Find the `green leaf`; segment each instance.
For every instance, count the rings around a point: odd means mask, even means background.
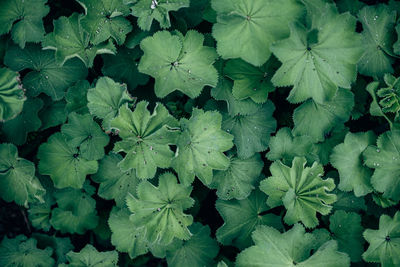
[[[366,211],[367,207],[365,203],[365,199],[362,197],[357,197],[352,193],[345,192],[341,191],[336,188],[333,192],[337,196],[337,200],[333,205],[333,210],[342,210],[350,212],[357,212]]]
[[[290,24],[291,34],[290,38],[275,43],[271,46],[271,50],[274,54],[282,63],[282,65],[273,76],[272,81],[275,86],[294,86],[288,97],[289,102],[294,103],[298,103],[311,98],[318,103],[323,103],[332,99],[336,94],[339,87],[350,89],[353,82],[355,82],[357,73],[356,69],[356,65],[363,51],[361,48],[361,36],[355,32],[356,19],[348,13],[327,16],[324,23],[319,23],[319,29],[314,28],[309,30],[299,23]]]
[[[129,15],[129,7],[123,3],[123,0],[76,0],[81,4],[85,11],[85,16],[81,19],[82,26],[90,35],[90,42],[96,45],[109,39],[110,37],[114,39],[118,45],[122,45],[125,42],[126,34],[132,30],[132,25],[124,16]]]
[[[148,249],[144,234],[143,227],[137,227],[129,218],[131,214],[127,209],[119,209],[113,208],[113,210],[111,211],[108,223],[112,233],[111,236],[111,242],[116,248],[120,252],[124,252],[128,253],[129,257],[133,259],[140,255],[147,253]]]
[[[57,230],[59,230],[63,233],[74,233],[83,234],[88,230],[95,229],[98,223],[98,218],[96,208],[96,201],[91,196],[95,189],[87,183],[84,188],[84,190],[69,188],[59,190],[53,193],[53,194],[59,207],[53,209],[50,221],[51,225]]]
[[[230,156],[230,164],[227,170],[221,171],[216,171],[212,174],[214,175],[212,185],[211,183],[210,188],[217,189],[217,195],[219,199],[228,200],[233,198],[240,199],[244,199],[248,197],[253,189],[255,188],[254,185],[260,176],[262,170],[264,165],[259,153],[257,153],[251,157],[247,159],[241,159],[236,156]]]
[[[67,253],[67,260],[69,264],[63,264],[59,267],[67,266],[80,267],[109,267],[118,266],[118,253],[115,251],[98,252],[96,248],[89,244],[88,244],[79,252],[75,252],[71,251]]]
[[[75,147],[79,147],[79,154],[85,159],[90,161],[93,160],[97,160],[101,159],[104,155],[104,147],[109,143],[109,138],[101,129],[99,125],[95,122],[90,114],[80,115],[74,112],[69,115],[68,119],[68,123],[63,125],[61,128],[61,132],[65,137],[65,139],[69,146]]]
[[[0,144],[0,192],[1,198],[8,202],[14,201],[20,205],[28,206],[28,203],[37,202],[43,202],[43,195],[45,194],[45,190],[42,186],[40,182],[35,176],[35,165],[31,162],[25,159],[18,157],[18,149],[12,144]]]
[[[311,153],[317,155],[319,159],[318,162],[319,162],[323,165],[325,165],[329,164],[330,160],[330,156],[332,152],[334,147],[344,142],[345,136],[349,131],[349,129],[342,124],[338,124],[330,131],[324,135],[325,139],[323,142],[321,142],[314,144],[314,149]]]
[[[174,267],[189,266],[194,267],[213,266],[214,262],[213,258],[217,256],[219,249],[219,247],[216,241],[210,237],[210,230],[209,226],[204,226],[199,223],[195,223],[189,227],[189,229],[193,235],[188,241],[175,240],[169,247],[169,250],[167,250],[166,259],[169,267]]]
[[[224,220],[224,224],[217,230],[216,235],[218,241],[222,244],[226,246],[232,245],[240,249],[244,249],[252,244],[251,238],[251,234],[258,225],[269,225],[279,229],[283,229],[280,216],[270,213],[269,214],[270,207],[266,205],[266,195],[258,190],[254,190],[247,199],[239,200],[234,200],[226,201],[219,199],[216,202],[216,209]]]
[[[393,49],[395,54],[400,55],[400,24],[398,24],[395,28],[398,38],[398,39],[393,45]]]
[[[372,187],[370,183],[370,179],[372,172],[369,168],[365,167],[362,158],[363,151],[370,145],[375,144],[376,136],[371,130],[367,132],[353,133],[348,132],[343,142],[335,147],[330,157],[332,166],[339,170],[340,177],[340,181],[338,188],[343,191],[350,191],[354,190],[354,194],[358,197],[363,196],[373,191]]]
[[[186,185],[190,185],[196,176],[206,185],[211,184],[213,176],[213,170],[225,170],[229,167],[230,161],[223,152],[229,150],[233,145],[232,141],[233,136],[227,133],[221,129],[222,116],[217,111],[209,111],[205,112],[199,109],[193,109],[192,115],[189,120],[183,118],[180,122],[182,132],[177,140],[177,150],[174,158],[172,162],[172,166],[178,174],[179,180]]]
[[[162,98],[177,90],[187,95],[191,98],[195,98],[199,96],[204,86],[216,86],[218,81],[218,73],[212,65],[216,59],[217,55],[214,48],[203,45],[204,38],[202,34],[192,30],[189,30],[184,38],[180,33],[173,35],[167,31],[159,31],[152,36],[146,38],[141,42],[140,46],[144,53],[138,66],[139,71],[155,78],[155,93],[157,97]]]
[[[397,201],[392,200],[388,198],[383,197],[382,194],[375,192],[372,194],[372,198],[375,203],[381,207],[385,208],[393,206],[397,204]]]
[[[394,56],[392,47],[395,40],[394,26],[396,21],[396,11],[390,9],[384,4],[373,6],[367,6],[360,10],[358,15],[359,19],[363,26],[362,41],[364,52],[358,63],[358,70],[361,74],[371,76],[382,76],[386,73],[393,73],[392,63],[394,62],[393,56]]]
[[[21,0],[3,0],[0,4],[0,35],[8,33],[11,29],[11,36],[14,42],[18,44],[21,48],[25,47],[26,42],[33,42],[38,43],[43,39],[45,32],[42,19],[44,17],[48,14],[49,8],[46,4],[48,0],[31,0],[27,1]]]
[[[5,141],[11,142],[17,145],[21,145],[25,143],[27,139],[28,133],[36,131],[40,128],[41,122],[38,116],[38,111],[43,107],[43,102],[37,98],[29,99],[24,102],[24,107],[21,113],[16,117],[3,123],[0,127],[1,127],[1,131],[5,137]]]
[[[68,252],[74,248],[74,247],[71,242],[69,237],[61,238],[62,237],[57,237],[54,235],[50,236],[45,234],[37,233],[33,233],[32,235],[38,242],[38,246],[39,248],[44,247],[49,247],[53,248],[54,254],[56,258],[56,264],[64,263],[66,260],[66,256],[67,252]]]
[[[188,0],[137,0],[135,4],[132,8],[132,15],[138,17],[138,25],[142,30],[149,31],[152,25],[153,19],[159,22],[161,28],[168,28],[171,26],[169,14],[170,11],[176,11],[182,8],[189,7],[190,1]]]
[[[260,67],[256,67],[242,60],[238,59],[230,60],[226,65],[224,70],[226,76],[234,80],[234,85],[232,91],[234,97],[239,100],[250,98],[257,103],[262,103],[266,102],[269,93],[274,91],[275,89],[271,81],[271,78],[276,69],[278,63],[275,58],[271,58],[269,61]]]
[[[275,136],[271,137],[269,144],[269,151],[265,156],[271,161],[280,160],[284,163],[287,164],[291,163],[294,157],[306,157],[308,162],[319,161],[318,156],[313,153],[315,149],[310,137],[306,136],[293,136],[291,130],[286,127],[279,129]]]
[[[81,21],[84,16],[74,12],[69,18],[63,16],[53,21],[54,31],[46,35],[42,43],[44,49],[48,49],[55,50],[55,59],[58,64],[63,65],[68,60],[75,57],[79,58],[84,63],[86,67],[93,67],[94,58],[99,54],[115,54],[116,50],[111,40],[97,45],[90,43],[90,34],[82,28]]]
[[[176,177],[170,173],[165,173],[159,177],[159,183],[158,187],[145,180],[138,185],[137,192],[137,198],[128,194],[127,201],[127,205],[132,214],[129,219],[138,227],[144,227],[144,232],[146,240],[148,240],[150,244],[154,243],[164,245],[171,243],[174,238],[182,240],[188,240],[192,235],[187,227],[193,223],[193,217],[184,213],[185,210],[193,206],[194,201],[190,196],[192,188],[177,183]]]
[[[119,168],[118,163],[122,160],[122,156],[118,154],[111,153],[107,155],[100,161],[99,166],[97,173],[91,176],[94,181],[100,184],[97,194],[101,197],[105,199],[110,200],[114,199],[117,207],[121,207],[125,205],[126,197],[128,193],[135,196],[137,186],[140,180],[136,177],[135,170],[123,171]]]
[[[325,140],[325,135],[331,131],[335,126],[344,123],[349,119],[354,103],[354,96],[352,92],[345,89],[339,88],[337,95],[333,97],[333,99],[322,104],[316,102],[310,99],[295,109],[293,116],[294,125],[293,134],[294,136],[303,135],[310,136],[313,142],[321,142]]]
[[[338,243],[339,251],[347,253],[350,257],[352,262],[357,262],[361,261],[361,255],[363,251],[363,244],[364,242],[362,236],[363,228],[361,225],[361,217],[359,214],[352,212],[347,213],[347,212],[339,210],[330,216],[330,221],[329,230],[333,233],[333,237]]]
[[[117,130],[119,135],[123,141],[116,142],[113,150],[117,152],[125,152],[127,156],[118,164],[122,171],[126,171],[133,168],[136,169],[136,176],[143,179],[153,178],[156,174],[157,168],[169,168],[175,153],[168,146],[174,144],[179,133],[177,128],[171,128],[178,126],[178,122],[170,115],[168,111],[161,103],[157,103],[152,115],[147,108],[149,103],[145,101],[140,101],[136,106],[134,112],[126,105],[122,106],[117,117],[111,121],[111,127]]]
[[[387,113],[395,113],[395,119],[397,119],[398,120],[400,108],[400,78],[395,78],[393,75],[389,74],[385,74],[384,76],[384,80],[387,86],[388,87],[381,88],[377,91],[377,95],[381,98],[379,102],[380,107],[382,107],[382,112]]]
[[[363,259],[368,262],[374,262],[381,263],[382,267],[397,266],[400,264],[400,212],[396,212],[392,219],[390,216],[384,214],[380,216],[379,223],[379,230],[366,229],[363,234],[369,245],[368,249],[362,255]]]
[[[43,197],[44,202],[37,203],[33,203],[29,206],[28,213],[28,217],[33,227],[37,229],[41,229],[47,232],[49,231],[51,227],[50,220],[52,207],[55,203],[55,200],[53,196],[54,188],[52,183],[49,177],[44,176],[40,176],[40,179],[43,184],[44,189],[45,188],[46,192]]]
[[[87,105],[88,103],[87,98],[87,94],[90,87],[89,81],[85,80],[80,80],[82,81],[78,81],[75,85],[70,87],[67,92],[65,97],[66,103],[65,109],[66,109],[68,113],[75,112],[79,114],[84,114],[89,112]]]
[[[87,96],[88,103],[87,105],[91,114],[94,116],[103,120],[102,127],[107,132],[112,130],[110,125],[111,121],[117,114],[120,107],[126,103],[130,104],[135,101],[129,94],[127,88],[123,85],[115,82],[111,79],[107,77],[102,77],[96,82],[96,87],[89,89]]]
[[[340,13],[349,12],[353,15],[355,15],[356,16],[361,9],[365,6],[365,3],[358,0],[338,0],[337,2],[337,6]]]
[[[252,111],[245,115],[239,113],[232,116],[224,116],[222,128],[234,136],[234,143],[237,149],[239,159],[240,158],[249,158],[257,152],[265,151],[268,147],[270,136],[276,129],[276,121],[272,115],[275,109],[274,105],[270,100],[264,104],[259,106]]]
[[[137,47],[132,49],[121,47],[116,55],[102,55],[103,60],[104,64],[102,68],[102,73],[106,76],[108,76],[119,82],[123,82],[127,83],[129,89],[131,90],[135,89],[139,85],[144,85],[148,82],[149,78],[147,75],[143,74],[138,71],[138,65],[139,59],[143,54],[141,50]]]
[[[65,91],[77,81],[86,78],[88,72],[85,66],[76,59],[72,59],[61,66],[58,65],[55,60],[53,51],[47,51],[41,50],[40,46],[36,45],[28,45],[25,49],[21,49],[17,46],[10,46],[7,51],[4,61],[7,66],[16,71],[31,70],[24,76],[23,80],[24,88],[26,88],[28,96],[36,96],[42,93],[52,97],[53,100],[59,100],[63,98],[65,94]]]
[[[43,95],[38,96],[43,100],[44,104],[44,106],[39,112],[39,117],[42,123],[40,130],[41,131],[45,130],[52,127],[57,126],[64,123],[67,119],[67,115],[68,115],[66,108],[66,103],[64,99],[57,101],[53,101],[50,96]]]
[[[10,267],[14,266],[23,267],[32,267],[53,266],[55,262],[51,256],[54,251],[49,247],[42,250],[36,247],[37,241],[33,238],[26,239],[28,238],[23,235],[19,235],[14,238],[10,240],[6,235],[0,245],[0,266]]]
[[[322,266],[329,267],[350,266],[350,259],[348,255],[337,250],[337,242],[332,240],[325,243],[318,247],[317,240],[317,236],[310,233],[305,233],[305,229],[299,224],[297,224],[287,232],[281,234],[278,230],[268,226],[258,226],[252,235],[255,245],[242,251],[236,259],[236,266],[240,267],[271,266],[288,266],[315,267]],[[316,250],[311,256],[310,254],[311,250]]]
[[[24,102],[26,99],[22,87],[19,83],[20,81],[18,73],[14,72],[7,68],[0,68],[0,103],[1,101],[0,108],[0,122],[14,118],[17,114],[21,112],[23,108]]]
[[[232,91],[232,82],[229,80],[221,77],[216,87],[212,88],[211,95],[214,99],[218,100],[225,101],[227,106],[227,110],[230,116],[234,116],[238,114],[247,115],[252,113],[261,106],[257,104],[249,98],[242,100],[238,100],[233,96]]]
[[[328,215],[333,207],[329,205],[336,201],[336,195],[327,193],[335,188],[335,184],[332,178],[322,179],[323,171],[323,166],[315,162],[309,167],[305,167],[306,163],[306,158],[295,157],[292,163],[292,167],[286,166],[280,161],[275,161],[270,167],[271,176],[264,180],[260,184],[260,189],[268,195],[267,204],[272,208],[283,204],[286,208],[287,212],[284,218],[285,222],[290,225],[294,224],[300,221],[308,228],[313,228],[317,226],[319,222],[316,216],[317,212],[323,215]]]
[[[96,173],[98,168],[98,163],[94,160],[89,161],[82,157],[81,153],[78,149],[67,142],[64,136],[60,133],[55,133],[48,139],[47,143],[43,143],[39,148],[37,156],[39,160],[39,172],[44,175],[49,175],[54,183],[56,188],[66,188],[64,187],[82,188],[82,187],[87,175]]]
[[[384,117],[391,127],[392,127],[392,121],[386,115],[382,110],[378,103],[378,97],[376,93],[379,87],[379,83],[378,81],[374,81],[370,83],[369,83],[366,88],[365,90],[368,91],[371,96],[372,100],[371,104],[370,105],[369,112],[371,115],[372,116],[377,116]]]
[[[400,157],[400,130],[394,128],[394,130],[385,132],[377,138],[377,146],[368,146],[363,153],[365,165],[370,168],[374,169],[374,172],[371,178],[372,187],[379,192],[383,193],[383,197],[392,199],[398,201],[400,200],[400,167],[399,163]]]
[[[303,6],[295,0],[256,0],[252,1],[242,0],[211,0],[212,7],[217,13],[217,23],[213,25],[212,33],[217,42],[217,51],[224,59],[233,58],[240,58],[256,66],[261,66],[267,61],[271,54],[269,47],[274,41],[289,37],[289,29],[288,24],[297,20],[303,13]]]

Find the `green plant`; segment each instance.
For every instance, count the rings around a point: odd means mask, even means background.
[[[234,266],[313,266],[318,267],[369,266],[400,267],[400,2],[395,0],[126,0],[2,0],[0,6],[0,266],[95,266],[100,267],[123,266],[221,267]]]

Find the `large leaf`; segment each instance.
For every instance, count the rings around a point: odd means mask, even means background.
[[[270,207],[266,205],[266,195],[256,189],[248,198],[241,200],[233,200],[227,201],[221,200],[217,200],[216,205],[216,209],[224,220],[224,224],[217,230],[216,234],[217,240],[225,246],[232,245],[240,249],[244,249],[252,244],[251,234],[258,225],[268,225],[280,229],[282,228],[281,217],[274,214],[269,213]]]
[[[379,136],[376,146],[368,146],[363,153],[365,163],[367,167],[375,169],[371,179],[372,186],[379,192],[383,192],[383,197],[390,198],[397,201],[400,201],[400,167],[399,163],[400,157],[400,130],[394,128],[392,131],[388,131]]]
[[[14,118],[17,114],[21,112],[23,108],[24,102],[26,99],[22,87],[19,83],[20,79],[18,73],[16,73],[7,68],[0,68],[0,102],[1,100],[0,107],[0,122]]]
[[[57,64],[63,65],[68,60],[75,57],[79,58],[84,63],[86,67],[92,67],[94,59],[97,54],[113,54],[117,52],[111,40],[97,45],[90,44],[90,34],[82,28],[81,21],[84,16],[74,12],[69,18],[63,16],[53,21],[54,27],[54,31],[46,35],[44,40],[42,43],[44,49],[48,49],[55,50],[55,56]]]
[[[98,168],[98,163],[94,160],[87,160],[82,156],[80,151],[74,146],[68,143],[64,136],[60,133],[55,133],[49,138],[47,143],[43,143],[39,148],[37,156],[39,160],[39,172],[42,174],[49,175],[53,181],[56,188],[64,188],[66,187],[81,188],[86,178],[86,175],[96,173]]]
[[[355,31],[356,19],[348,13],[326,16],[324,23],[315,23],[317,19],[321,20],[321,15],[316,14],[313,23],[319,25],[318,29],[316,28],[308,29],[298,22],[290,25],[291,31],[290,38],[275,43],[271,46],[271,50],[274,54],[283,64],[274,75],[271,81],[277,86],[294,86],[287,99],[292,103],[298,103],[311,98],[319,104],[332,99],[336,94],[338,87],[346,88],[350,89],[353,82],[355,82],[357,73],[356,69],[356,65],[363,51],[362,48],[361,37]]]
[[[25,49],[21,49],[17,46],[10,46],[7,51],[4,61],[7,66],[16,71],[31,70],[24,76],[23,81],[24,86],[27,90],[27,94],[31,96],[36,96],[42,93],[44,93],[52,97],[53,100],[59,100],[64,97],[66,89],[73,85],[78,80],[86,78],[88,72],[85,66],[77,59],[72,59],[61,66],[56,63],[54,55],[54,51],[47,51],[41,50],[40,46],[36,45],[28,45]]]
[[[265,226],[260,226],[254,231],[252,235],[255,245],[241,252],[236,259],[236,266],[240,267],[289,266],[314,267],[324,266],[325,267],[333,267],[350,266],[350,259],[347,254],[337,251],[337,242],[332,240],[320,245],[318,243],[318,237],[310,233],[306,233],[304,228],[300,224],[296,224],[292,229],[282,234],[277,230],[271,227]],[[311,256],[311,250],[316,250]]]
[[[159,21],[161,28],[168,28],[171,26],[169,14],[170,11],[176,11],[182,8],[189,7],[190,0],[137,0],[135,5],[131,9],[134,16],[138,17],[138,25],[142,30],[149,31],[151,28],[153,20]]]
[[[289,23],[297,20],[303,14],[303,6],[294,0],[255,0],[251,1],[243,0],[211,0],[212,7],[217,13],[217,22],[213,26],[212,34],[217,41],[217,51],[224,59],[231,58],[240,58],[256,66],[261,66],[267,61],[271,53],[269,49],[270,45],[275,41],[288,37],[289,33]]]
[[[184,213],[184,210],[190,208],[194,204],[194,200],[190,196],[192,188],[177,183],[176,177],[170,173],[165,173],[159,177],[159,183],[158,188],[146,180],[140,183],[137,190],[137,198],[132,195],[128,194],[127,201],[127,205],[132,214],[130,217],[131,221],[138,227],[144,227],[144,232],[146,239],[151,243],[157,243],[167,245],[175,238],[182,240],[188,240],[192,235],[187,227],[193,223],[193,217]]]
[[[129,15],[129,7],[124,4],[122,0],[76,0],[84,7],[86,16],[81,19],[82,26],[90,35],[90,41],[95,45],[107,40],[111,37],[115,40],[118,45],[122,45],[125,41],[126,36],[132,29],[131,23],[125,18],[123,17]]]
[[[8,202],[15,201],[17,204],[27,206],[31,202],[43,202],[43,195],[45,194],[45,190],[42,186],[40,182],[35,176],[35,165],[31,162],[22,158],[18,157],[18,150],[13,144],[0,144],[0,192],[1,198]]]
[[[390,216],[384,214],[380,216],[379,223],[379,230],[366,229],[363,234],[369,245],[368,249],[364,252],[362,256],[365,261],[370,262],[375,262],[380,263],[384,267],[392,267],[400,265],[400,212],[396,212],[392,219]]]
[[[115,142],[114,151],[119,152],[125,152],[126,154],[123,160],[119,163],[119,167],[124,171],[135,169],[137,177],[142,178],[152,178],[156,175],[157,168],[166,168],[170,167],[172,158],[175,156],[169,146],[175,143],[176,138],[179,133],[177,128],[172,128],[178,125],[176,119],[171,116],[166,108],[160,103],[157,104],[152,115],[147,109],[149,102],[141,101],[136,106],[133,113],[126,104],[120,108],[118,116],[111,121],[111,127],[117,130],[119,135],[123,141]]]
[[[330,157],[331,163],[339,172],[340,182],[338,188],[343,191],[350,191],[354,190],[354,194],[358,197],[363,196],[373,191],[370,181],[372,171],[364,165],[362,158],[362,152],[370,145],[374,144],[376,138],[373,132],[370,131],[365,133],[348,133],[345,138],[344,142],[334,147],[333,151]]]
[[[21,48],[25,47],[26,42],[33,42],[38,43],[43,39],[45,32],[42,19],[44,17],[48,14],[49,8],[46,4],[48,0],[31,0],[27,1],[23,0],[2,0],[0,3],[0,35],[7,33],[11,30],[11,36],[14,42],[18,44]]]
[[[173,35],[167,31],[161,31],[156,33],[152,36],[146,38],[141,42],[140,46],[144,53],[138,66],[139,71],[155,78],[155,93],[159,98],[163,98],[174,91],[178,90],[192,98],[199,96],[204,86],[208,85],[213,87],[217,85],[218,79],[218,74],[216,70],[212,65],[217,57],[215,49],[211,47],[203,46],[204,36],[196,31],[190,30],[184,37],[180,33]]]
[[[279,161],[275,161],[270,167],[270,171],[272,176],[262,181],[259,188],[268,195],[267,204],[272,207],[275,207],[283,204],[287,210],[287,212],[284,218],[285,222],[290,225],[300,221],[308,228],[313,228],[317,226],[319,222],[316,216],[317,211],[323,215],[328,215],[333,207],[329,205],[336,201],[336,195],[327,193],[335,188],[335,184],[332,178],[322,179],[323,171],[322,165],[315,163],[310,167],[305,167],[306,163],[306,158],[295,157],[292,163],[292,167],[287,166]]]
[[[183,118],[180,122],[182,132],[178,138],[177,143],[177,148],[175,157],[172,162],[173,168],[177,171],[179,179],[182,183],[187,185],[191,184],[196,176],[206,185],[212,183],[213,170],[225,170],[229,167],[230,161],[223,152],[229,150],[233,145],[232,141],[233,136],[227,133],[221,129],[222,116],[218,112],[212,111],[205,112],[199,109],[193,109],[192,116],[189,120]]]
[[[396,11],[391,9],[387,6],[383,4],[373,6],[367,6],[360,10],[358,14],[359,19],[363,26],[362,39],[363,37],[363,46],[364,52],[358,64],[358,69],[361,74],[372,76],[382,76],[386,73],[393,73],[392,63],[394,61],[393,45],[395,38],[394,26],[396,21]]]

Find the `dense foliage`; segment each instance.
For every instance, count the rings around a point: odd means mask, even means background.
[[[356,266],[400,266],[400,1],[339,0],[0,0],[0,266],[42,267],[61,266],[170,266],[174,267],[277,266],[331,267]]]

